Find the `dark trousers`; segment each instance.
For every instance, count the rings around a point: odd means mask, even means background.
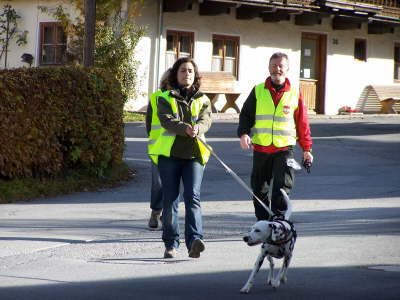
[[[151,183],[151,195],[150,208],[153,210],[157,211],[161,211],[163,207],[162,187],[161,180],[158,168],[158,166],[154,164],[153,160],[151,163],[152,180]]]
[[[272,183],[271,208],[272,212],[277,215],[282,215],[287,208],[286,204],[279,189],[282,188],[287,192],[288,196],[294,183],[294,171],[292,167],[287,166],[287,159],[294,158],[294,152],[292,148],[288,150],[270,154],[254,151],[253,160],[253,167],[251,177],[251,186],[255,195],[264,203],[269,207],[268,192]],[[253,197],[253,201],[255,209],[255,215],[258,220],[269,220],[269,214],[257,200]]]
[[[189,250],[194,239],[203,239],[202,220],[202,214],[200,200],[200,191],[205,167],[197,159],[182,159],[170,157],[159,156],[158,167],[162,183],[163,201],[163,214],[162,218],[163,226],[163,231],[162,238],[166,248],[178,248],[180,231],[178,219],[178,208],[180,199],[179,195],[181,180],[183,184],[183,197],[185,205],[185,245]]]

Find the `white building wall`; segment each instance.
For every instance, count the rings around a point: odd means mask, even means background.
[[[135,60],[139,62],[138,71],[138,93],[136,99],[130,99],[126,104],[125,109],[131,111],[142,111],[146,109],[148,101],[148,95],[155,91],[158,87],[157,83],[162,75],[159,75],[157,70],[158,64],[158,47],[159,25],[160,20],[159,17],[159,6],[158,1],[145,1],[145,5],[141,12],[140,16],[135,20],[135,24],[142,27],[146,30],[146,36],[139,41],[136,50],[136,55]]]
[[[39,58],[38,60],[39,52],[39,40],[40,22],[54,22],[58,20],[46,13],[42,13],[38,7],[39,6],[43,6],[51,8],[56,8],[59,4],[64,3],[65,12],[70,13],[73,17],[76,15],[69,5],[65,6],[65,2],[48,0],[24,1],[26,0],[15,0],[11,1],[1,1],[0,5],[0,9],[3,10],[3,6],[8,3],[14,8],[17,14],[22,17],[17,20],[18,28],[21,31],[28,30],[27,40],[27,44],[23,46],[17,46],[14,38],[10,43],[7,61],[7,68],[26,67],[28,64],[21,62],[21,54],[28,53],[34,56],[34,61],[32,66],[38,66]],[[4,68],[4,55],[0,62],[0,68]]]
[[[283,21],[276,23],[265,23],[259,18],[248,20],[235,20],[235,10],[231,9],[230,15],[202,16],[198,15],[198,6],[193,3],[193,9],[185,12],[163,13],[163,38],[160,49],[160,66],[159,77],[165,70],[165,55],[166,43],[165,38],[167,30],[178,30],[194,32],[194,58],[199,67],[200,71],[211,71],[212,34],[219,34],[240,36],[239,80],[237,84],[238,90],[243,93],[236,102],[240,108],[254,85],[264,80],[268,74],[268,59],[274,52],[281,51],[287,53],[290,59],[290,70],[288,76],[294,86],[299,84],[301,37],[302,32],[325,34],[327,38],[327,45],[325,95],[325,113],[330,115],[337,114],[340,107],[345,106],[355,107],[364,87],[371,84],[393,84],[393,55],[394,41],[400,39],[400,29],[397,27],[395,34],[367,35],[367,24],[363,24],[361,29],[353,30],[332,30],[331,23],[331,18],[324,18],[321,25],[307,26],[300,26],[294,25],[294,17],[289,21]],[[355,61],[354,56],[354,38],[363,38],[367,40],[367,62]],[[152,93],[151,87],[155,86],[150,77],[147,91]],[[155,27],[155,18],[153,14],[153,19],[147,17],[148,21],[154,20],[149,27]],[[339,44],[333,44],[333,39],[337,40]],[[158,54],[150,51],[151,55]],[[154,41],[154,35],[150,38]]]
[[[147,30],[146,36],[139,42],[136,59],[140,62],[139,69],[139,96],[126,104],[128,110],[144,110],[148,101],[148,95],[157,89],[159,80],[165,69],[166,30],[178,30],[194,32],[194,58],[201,71],[211,71],[212,34],[234,35],[240,37],[239,78],[237,88],[242,94],[236,102],[240,108],[254,85],[263,81],[268,74],[268,60],[272,53],[279,51],[287,53],[290,59],[290,70],[288,75],[293,85],[298,85],[300,65],[301,33],[306,32],[325,34],[327,38],[325,114],[337,114],[339,108],[345,105],[355,107],[364,87],[371,84],[393,84],[393,59],[394,41],[400,42],[400,28],[396,28],[395,34],[367,35],[367,24],[363,24],[361,29],[353,30],[331,30],[331,18],[324,18],[321,25],[307,26],[294,26],[294,17],[289,21],[283,21],[276,23],[265,23],[259,18],[248,20],[236,20],[234,8],[229,15],[203,16],[198,15],[198,6],[194,2],[192,11],[169,13],[165,13],[159,18],[159,1],[145,1],[145,6],[140,15],[135,21],[138,25],[145,26]],[[17,67],[26,66],[20,58],[23,53],[31,53],[34,57],[34,66],[38,65],[39,22],[56,21],[49,15],[37,9],[39,5],[54,7],[62,1],[42,0],[31,1],[23,0],[16,0],[9,2],[22,18],[18,21],[20,30],[28,30],[28,44],[19,48],[12,40],[8,57],[8,67]],[[367,63],[354,60],[354,38],[363,38],[367,40]],[[162,25],[162,37],[160,45],[157,44],[159,35],[160,21]],[[0,68],[4,67],[4,62],[0,60]],[[333,39],[337,40],[338,44],[333,44]]]
[[[371,35],[367,35],[367,25],[363,24],[362,28],[358,30],[342,31],[333,31],[330,35],[331,39],[328,38],[328,48],[326,82],[325,107],[326,114],[336,114],[339,108],[343,106],[349,106],[355,108],[360,96],[365,86],[373,84],[394,84],[393,75],[394,64],[393,60],[394,54],[394,45],[393,41],[395,37],[399,37],[399,30],[395,34]],[[354,38],[366,39],[367,45],[367,62],[354,60]],[[338,45],[332,45],[332,38],[338,39]]]
[[[293,30],[290,22],[273,23],[268,25],[259,18],[251,20],[236,20],[234,10],[231,10],[231,15],[207,16],[199,16],[197,6],[193,5],[193,10],[179,13],[164,13],[164,38],[167,30],[178,30],[194,32],[195,45],[194,46],[194,59],[198,65],[200,71],[211,71],[212,45],[212,35],[216,34],[236,36],[240,38],[239,77],[237,84],[237,90],[243,93],[236,102],[241,107],[247,96],[256,83],[263,82],[268,74],[268,61],[270,56],[278,50],[283,50],[288,54],[291,59],[291,70],[289,74],[294,84],[298,84],[298,72],[293,70],[299,70],[300,43],[299,33]],[[161,66],[165,71],[165,66],[164,55],[166,47],[166,43],[164,39],[161,50],[161,56],[162,62]],[[285,31],[285,35],[280,34]]]

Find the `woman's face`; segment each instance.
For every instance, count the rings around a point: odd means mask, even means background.
[[[177,74],[177,80],[179,85],[188,88],[192,86],[195,78],[195,73],[193,64],[189,62],[185,62],[187,63],[182,63],[179,68]]]

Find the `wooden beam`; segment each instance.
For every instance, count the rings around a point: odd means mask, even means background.
[[[335,30],[345,30],[360,29],[363,22],[367,22],[369,20],[366,18],[364,19],[345,16],[335,16],[332,20],[332,28]]]
[[[275,12],[268,13],[264,12],[262,15],[262,18],[263,22],[269,23],[273,23],[283,21],[290,21],[290,14],[286,12],[280,11]]]
[[[247,20],[255,18],[260,17],[261,11],[262,13],[262,8],[260,7],[248,5],[242,5],[236,9],[236,19]]]
[[[199,3],[199,15],[213,16],[223,14],[229,14],[230,12],[230,7],[232,7],[236,6],[236,5],[232,3],[214,2],[202,2],[204,3]]]
[[[163,0],[163,11],[166,12],[183,12],[187,10],[192,3],[192,0]]]
[[[377,34],[394,33],[394,26],[392,25],[382,23],[378,22],[371,22],[373,23],[368,23],[368,34]]]
[[[295,15],[295,25],[308,26],[314,25],[321,24],[322,20],[322,18],[321,14],[315,13],[304,12],[304,13],[299,15]]]

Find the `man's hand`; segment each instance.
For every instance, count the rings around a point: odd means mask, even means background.
[[[313,161],[313,156],[310,151],[304,151],[303,154],[303,161],[309,161],[311,164]]]
[[[198,135],[199,131],[199,126],[196,124],[192,126],[190,125],[189,124],[186,128],[186,134],[191,137],[196,137]]]
[[[240,144],[241,148],[246,150],[247,149],[252,148],[252,144],[251,139],[248,134],[243,134],[240,138]]]

